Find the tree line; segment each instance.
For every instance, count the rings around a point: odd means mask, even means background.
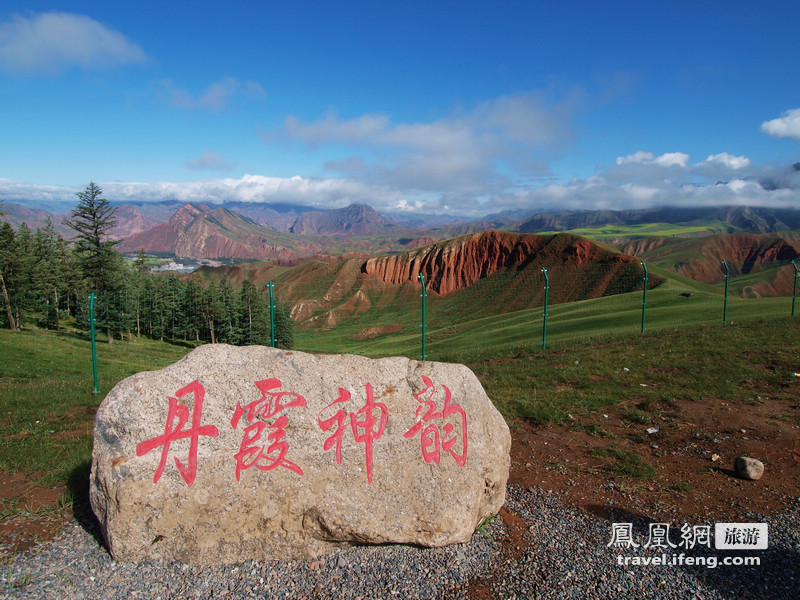
[[[154,339],[220,343],[270,345],[273,320],[277,347],[291,348],[294,336],[294,324],[285,305],[271,304],[266,288],[260,289],[246,280],[238,290],[227,280],[205,283],[197,275],[184,279],[172,274],[150,273],[146,254],[142,249],[134,261],[126,261],[115,247],[117,243],[108,236],[115,223],[115,210],[92,182],[78,195],[78,204],[65,222],[76,234],[70,241],[63,238],[48,218],[44,227],[33,231],[23,222],[15,231],[8,222],[0,225],[0,290],[5,315],[0,321],[3,327],[14,330],[27,326],[58,330],[63,329],[67,320],[79,330],[89,331],[89,295],[95,293],[94,312],[96,329],[103,332],[109,341],[143,335]]]

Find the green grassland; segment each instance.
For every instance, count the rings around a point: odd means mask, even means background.
[[[4,358],[0,364],[0,407],[3,417],[0,426],[0,469],[39,474],[46,485],[64,482],[73,470],[86,463],[91,452],[91,435],[94,413],[104,394],[118,381],[136,372],[160,368],[177,360],[189,350],[185,347],[145,339],[115,344],[98,344],[98,364],[100,394],[94,394],[90,341],[77,335],[36,330],[12,332],[0,329],[0,352]]]
[[[790,371],[800,370],[800,319],[791,317],[791,297],[747,298],[730,295],[727,307],[727,323],[723,324],[723,288],[665,274],[665,281],[648,291],[645,329],[642,333],[643,290],[548,306],[547,338],[544,350],[543,306],[500,314],[490,287],[474,292],[468,302],[481,305],[478,313],[467,313],[463,298],[428,296],[426,359],[465,362],[479,375],[490,397],[506,417],[561,422],[566,415],[636,398],[638,403],[704,396],[741,399],[741,380],[788,379]],[[179,359],[191,349],[190,344],[174,344],[141,338],[98,344],[99,395],[93,392],[90,341],[76,332],[18,331],[0,330],[0,412],[0,470],[28,472],[48,485],[63,483],[89,464],[93,415],[104,394],[120,379],[140,371],[161,368]],[[335,327],[298,331],[295,349],[320,353],[357,353],[373,357],[395,355],[421,358],[421,297],[419,286],[407,285],[403,293],[368,290],[370,306],[359,314],[349,313]],[[754,350],[772,359],[771,369],[752,368],[748,352]],[[623,373],[645,373],[658,384],[644,389]],[[391,325],[396,332],[366,338],[358,332]]]
[[[596,241],[610,242],[623,238],[628,239],[651,236],[672,237],[685,237],[704,236],[732,232],[731,225],[720,221],[702,224],[649,223],[629,225],[611,224],[595,227],[573,229],[563,232],[578,235]],[[542,232],[541,235],[553,234],[558,232]]]
[[[725,304],[724,284],[709,285],[656,268],[650,268],[650,277],[663,277],[661,284],[647,291],[646,306],[643,290],[574,302],[548,304],[546,332],[543,301],[533,308],[501,313],[503,285],[491,285],[490,279],[482,280],[465,292],[439,297],[430,292],[426,299],[426,358],[430,360],[469,361],[489,354],[496,359],[541,349],[545,341],[547,348],[557,349],[580,341],[586,343],[615,336],[641,333],[643,316],[645,333],[655,333],[723,323],[723,319],[736,323],[760,318],[791,316],[792,297],[745,298],[731,291]],[[422,331],[420,286],[408,284],[402,293],[387,293],[386,303],[382,305],[379,291],[369,297],[373,307],[365,312],[342,317],[334,328],[301,329],[296,336],[296,348],[310,351],[328,353],[346,352],[374,356],[402,355],[421,358]],[[370,339],[359,339],[358,332],[391,324],[400,325],[400,331]],[[532,294],[541,291],[544,279],[528,283]],[[551,292],[561,283],[556,280],[550,282]]]

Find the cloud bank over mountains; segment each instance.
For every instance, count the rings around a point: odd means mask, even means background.
[[[800,191],[800,170],[790,166],[783,169],[753,166],[746,157],[721,153],[693,163],[687,154],[678,152],[657,155],[643,150],[624,157],[618,157],[612,166],[600,169],[592,177],[566,182],[512,188],[495,193],[481,201],[460,202],[455,195],[429,193],[427,198],[416,190],[408,194],[399,186],[355,176],[337,178],[273,177],[251,174],[236,178],[211,179],[188,182],[98,182],[107,198],[115,202],[176,200],[183,202],[221,203],[231,201],[250,202],[297,203],[322,209],[339,208],[355,203],[368,203],[381,213],[447,214],[475,218],[505,210],[560,210],[645,208],[652,206],[701,206],[746,205],[796,208]],[[64,202],[74,204],[77,188],[39,185],[0,178],[0,200],[35,204]],[[225,162],[224,157],[208,152],[194,162],[198,164]]]

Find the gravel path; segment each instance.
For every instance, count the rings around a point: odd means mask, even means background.
[[[747,521],[769,523],[769,549],[762,551],[687,550],[688,557],[760,556],[761,566],[637,566],[617,564],[617,555],[645,557],[663,554],[660,549],[610,549],[611,522],[632,522],[634,540],[643,544],[648,535],[648,523],[624,514],[610,515],[610,520],[594,518],[580,510],[563,507],[558,497],[534,488],[509,487],[504,522],[495,519],[467,544],[441,549],[425,549],[394,546],[350,548],[317,561],[253,562],[221,567],[192,567],[176,563],[118,564],[111,560],[90,526],[73,522],[58,538],[29,553],[23,554],[0,566],[0,596],[11,598],[86,599],[105,598],[344,598],[625,598],[768,599],[797,598],[800,588],[800,498],[792,513],[769,519],[747,514]],[[676,543],[680,539],[674,529],[672,538]]]

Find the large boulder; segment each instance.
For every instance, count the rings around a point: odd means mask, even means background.
[[[96,415],[90,493],[91,503],[113,557],[119,561],[176,560],[199,565],[228,563],[254,559],[311,559],[346,544],[395,543],[435,546],[467,542],[480,522],[503,506],[510,463],[510,433],[503,419],[491,403],[474,374],[463,365],[390,358],[374,360],[352,355],[315,355],[256,346],[238,347],[219,344],[199,347],[182,360],[159,371],[139,373],[119,383],[104,400]]]

